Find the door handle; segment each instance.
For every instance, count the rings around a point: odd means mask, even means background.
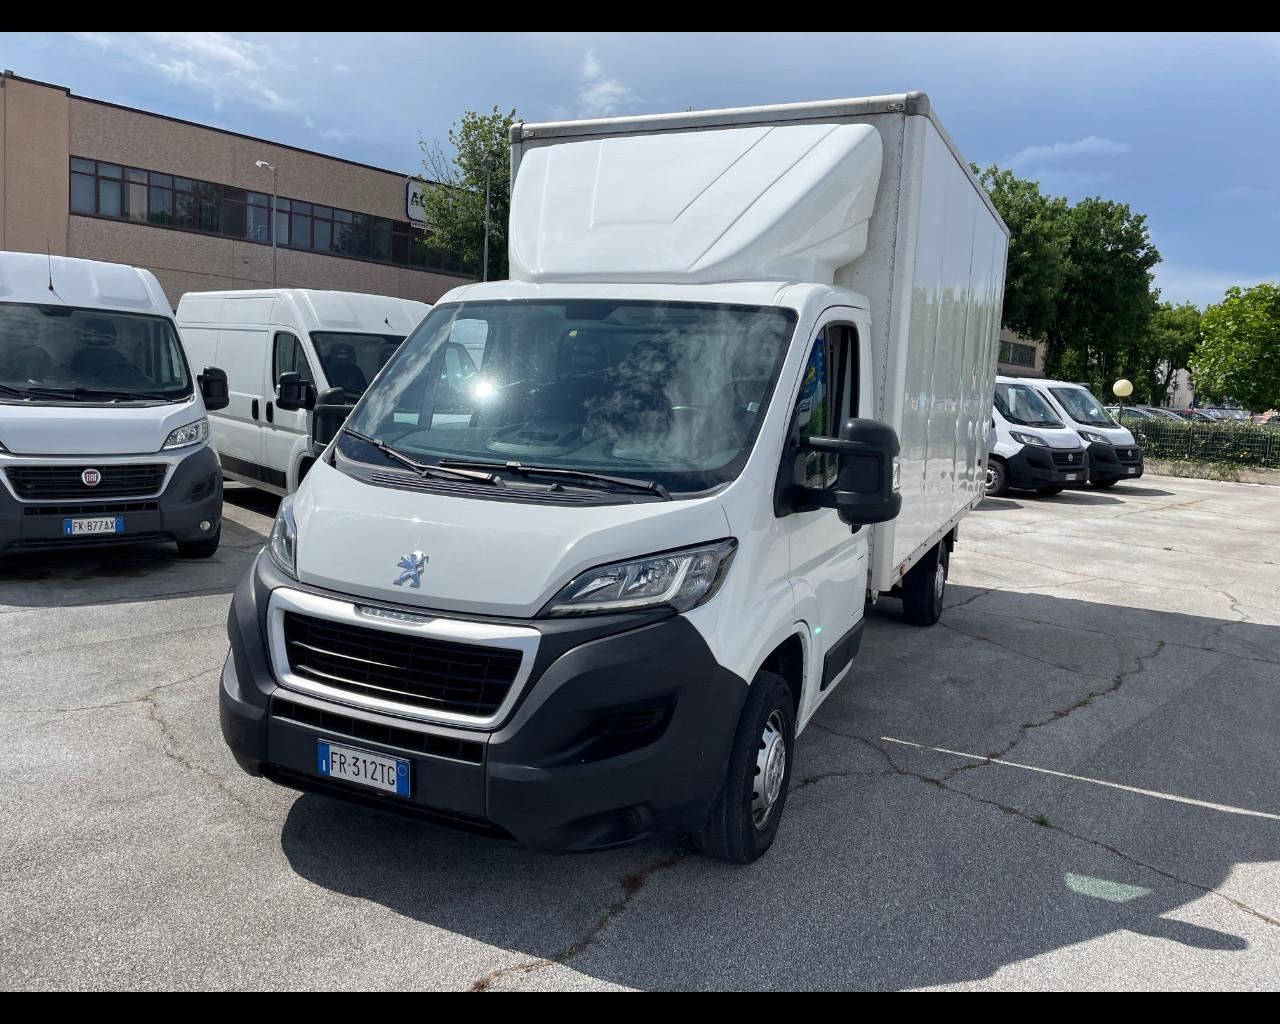
[[[265,407],[266,418],[267,422],[272,423],[273,421],[273,406],[272,401],[268,400]]]
[[[251,401],[251,416],[256,421],[259,417],[259,402],[256,398]]]

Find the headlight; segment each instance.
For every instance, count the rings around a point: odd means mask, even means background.
[[[202,418],[198,420],[178,428],[170,432],[163,445],[162,450],[185,447],[204,442],[208,436],[208,419]]]
[[[737,547],[736,540],[728,539],[711,544],[598,567],[579,575],[548,604],[542,615],[553,616],[615,612],[667,605],[681,612],[687,611],[708,600],[716,593],[723,581]]]
[[[1028,445],[1045,447],[1049,447],[1048,443],[1040,437],[1011,430],[1010,435],[1013,440],[1024,445]]]
[[[1078,435],[1087,443],[1094,443],[1111,444],[1110,439],[1105,436],[1085,430],[1080,430]]]
[[[296,580],[296,559],[297,530],[293,512],[293,497],[282,498],[274,525],[269,539],[268,548],[273,561],[280,570]]]

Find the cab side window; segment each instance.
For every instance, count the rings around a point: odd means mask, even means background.
[[[305,351],[296,336],[285,332],[275,334],[273,354],[273,385],[278,387],[281,374],[287,372],[297,372],[303,382],[314,382]]]
[[[798,441],[810,437],[837,437],[843,420],[855,414],[848,397],[853,393],[854,368],[852,362],[855,353],[853,329],[842,325],[827,325],[814,341],[804,373],[795,413],[795,435]],[[831,454],[809,451],[802,454],[794,482],[805,487],[819,489],[835,486],[838,469],[837,457]]]

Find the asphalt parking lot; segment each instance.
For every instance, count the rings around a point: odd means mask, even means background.
[[[229,593],[263,541],[276,502],[256,492],[231,487],[222,549],[211,562],[181,563],[166,547],[90,555],[30,555],[0,563],[0,983],[5,988],[974,988],[1273,989],[1280,977],[1280,488],[1150,477],[1112,490],[990,500],[964,523],[943,624],[927,631],[901,624],[892,601],[873,612],[857,666],[801,738],[785,823],[770,855],[744,870],[701,860],[679,840],[586,856],[543,856],[282,789],[240,773],[221,742],[215,703]]]

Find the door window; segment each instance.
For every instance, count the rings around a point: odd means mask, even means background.
[[[799,441],[809,437],[836,437],[844,420],[855,413],[850,402],[850,395],[854,393],[853,378],[854,331],[843,325],[826,325],[814,341],[804,373],[795,413],[796,436]],[[837,457],[833,454],[810,451],[803,453],[803,465],[795,482],[805,487],[820,489],[835,486],[838,470]]]
[[[305,351],[296,336],[282,332],[276,334],[274,341],[273,364],[273,385],[278,387],[281,374],[287,372],[297,372],[303,382],[314,382]]]

